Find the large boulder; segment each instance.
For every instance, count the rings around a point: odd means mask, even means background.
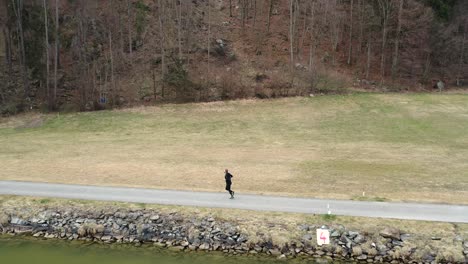
[[[388,227],[384,229],[379,233],[382,237],[387,238],[389,238],[395,240],[400,240],[401,238],[401,233],[399,229],[390,227]]]
[[[9,215],[4,213],[0,213],[0,226],[5,226],[9,225],[11,219]]]

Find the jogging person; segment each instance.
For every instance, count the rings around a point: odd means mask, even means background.
[[[225,169],[225,175],[226,187],[226,191],[228,191],[231,196],[230,200],[231,199],[234,199],[234,194],[235,192],[231,190],[232,181],[233,175],[228,172],[228,169]]]

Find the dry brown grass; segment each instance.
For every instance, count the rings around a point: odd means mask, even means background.
[[[40,116],[30,115],[0,120],[0,179],[32,181],[210,191],[223,191],[223,169],[228,168],[234,173],[234,189],[240,193],[251,193],[328,198],[355,199],[365,192],[367,197],[379,197],[394,201],[419,201],[468,204],[468,135],[468,98],[464,95],[374,95],[333,96],[309,98],[294,98],[264,101],[255,100],[146,107],[91,113]],[[41,127],[14,129],[38,118],[46,120]]]

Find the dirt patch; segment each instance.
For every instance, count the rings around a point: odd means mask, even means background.
[[[21,129],[34,128],[41,127],[44,123],[46,119],[46,116],[42,114],[34,113],[27,113],[25,114],[19,115],[12,117],[4,118],[0,118],[0,128],[8,128]]]
[[[18,126],[14,128],[18,130],[25,129],[36,128],[40,127],[44,124],[44,120],[45,121],[43,117],[37,117],[33,119],[28,121],[23,124],[22,124]]]

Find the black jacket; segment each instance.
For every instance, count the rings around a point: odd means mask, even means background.
[[[225,178],[226,182],[229,182],[230,184],[232,177],[233,179],[233,175],[228,172],[225,174]]]

